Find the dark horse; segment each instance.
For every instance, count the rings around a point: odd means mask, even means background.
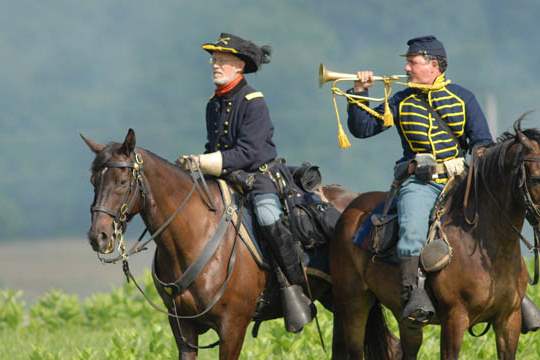
[[[462,179],[445,208],[442,225],[453,251],[451,262],[438,272],[428,274],[427,287],[434,300],[441,328],[440,358],[457,360],[465,331],[480,322],[490,323],[495,330],[498,358],[514,360],[520,334],[521,317],[520,306],[527,287],[527,270],[521,255],[519,233],[523,225],[526,214],[534,216],[533,223],[539,219],[540,189],[540,131],[536,129],[520,130],[521,117],[514,125],[515,134],[506,133],[481,156],[475,158],[469,207],[464,208],[464,199],[468,182]],[[334,297],[334,322],[343,322],[343,345],[334,348],[334,356],[346,359],[370,358],[369,345],[378,345],[380,350],[372,358],[392,358],[384,350],[384,336],[368,340],[371,327],[377,325],[369,319],[380,303],[389,308],[398,320],[401,312],[399,270],[397,265],[372,261],[370,254],[353,244],[351,239],[368,214],[385,199],[385,192],[364,193],[353,201],[343,213],[336,227],[336,239],[330,245],[330,260]],[[422,327],[411,327],[404,321],[399,324],[400,337],[404,358],[415,359],[422,342]],[[476,225],[470,225],[474,212],[479,216]]]
[[[86,143],[97,156],[92,164],[92,182],[95,194],[92,210],[92,222],[88,235],[92,248],[98,253],[109,253],[116,246],[117,232],[113,228],[114,222],[123,220],[124,227],[135,214],[140,214],[151,234],[161,227],[163,231],[154,239],[156,244],[155,270],[161,281],[172,283],[181,277],[189,266],[194,263],[217,230],[224,210],[219,189],[215,181],[209,181],[209,194],[217,208],[213,211],[209,209],[208,201],[201,191],[194,191],[194,181],[188,173],[146,150],[135,147],[135,133],[130,129],[123,143],[112,143],[105,146],[83,137]],[[169,314],[169,322],[175,337],[181,359],[193,359],[197,357],[198,336],[211,328],[218,333],[220,344],[220,359],[238,359],[247,327],[252,319],[259,298],[271,276],[269,272],[259,267],[247,248],[236,242],[237,231],[232,223],[224,231],[224,236],[215,253],[187,289],[173,299],[158,286],[158,291],[170,313],[177,310],[179,316],[194,316],[209,309],[204,315],[191,319],[177,319]],[[324,195],[341,212],[357,194],[347,192],[339,186],[322,188]],[[331,299],[330,286],[326,282],[310,279],[315,297],[324,295]],[[228,270],[233,254],[236,259],[233,268]],[[224,289],[221,298],[215,296]],[[161,226],[170,219],[170,223],[164,227]]]

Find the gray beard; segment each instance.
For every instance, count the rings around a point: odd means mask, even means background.
[[[222,77],[220,79],[216,79],[212,78],[214,84],[218,86],[222,86],[226,85],[232,81],[234,80],[235,76],[230,78]]]

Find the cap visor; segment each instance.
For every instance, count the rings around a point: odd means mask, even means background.
[[[210,53],[215,52],[227,52],[235,54],[239,53],[238,52],[236,49],[227,47],[217,46],[213,44],[203,44],[201,47]]]

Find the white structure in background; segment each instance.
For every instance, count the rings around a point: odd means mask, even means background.
[[[500,135],[498,131],[497,120],[498,122],[497,115],[498,117],[497,110],[497,104],[495,96],[493,93],[487,95],[485,107],[486,111],[486,116],[491,133],[495,140],[499,135]]]

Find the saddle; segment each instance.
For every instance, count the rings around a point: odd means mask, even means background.
[[[331,285],[331,279],[329,274],[328,241],[333,234],[334,227],[341,214],[331,205],[322,201],[320,197],[310,192],[304,191],[299,197],[297,192],[285,191],[280,194],[289,194],[286,199],[281,198],[285,206],[285,212],[288,216],[288,222],[294,236],[302,245],[302,249],[304,253],[303,262],[307,275],[316,277]],[[275,275],[268,277],[269,281],[259,297],[253,319],[255,323],[252,330],[253,337],[257,336],[260,324],[264,321],[284,316],[278,290],[279,284]],[[259,266],[268,271],[272,269],[267,259],[270,255],[265,243],[260,241],[253,221],[254,217],[251,206],[247,205],[242,211],[242,219],[239,230],[239,236],[241,240],[247,247]],[[307,169],[305,165],[303,169],[297,167],[295,172],[289,172],[288,177],[302,183],[302,188],[313,190],[320,184],[320,174],[314,174],[315,168]],[[239,205],[244,192],[235,191],[239,186],[245,186],[246,184],[238,184],[233,185],[219,178],[218,183],[225,206],[232,204]],[[318,299],[325,307],[330,308],[330,297]],[[237,174],[236,181],[241,177],[249,181],[249,174]],[[288,170],[280,170],[280,178],[285,179],[283,172]],[[298,168],[304,176],[299,175]],[[238,223],[236,217],[233,223]],[[295,201],[287,201],[287,198]],[[305,176],[309,176],[308,180]]]
[[[249,205],[244,204],[244,209],[241,211],[242,215],[242,219],[238,233],[240,239],[245,245],[256,262],[258,266],[266,270],[272,270],[267,260],[269,253],[257,233],[254,221],[254,213]],[[305,265],[307,274],[319,277],[329,283],[331,283],[329,272],[329,267],[327,249],[327,243],[308,248],[303,247],[306,260]],[[240,200],[243,195],[239,193],[229,184],[224,179],[217,179],[218,184],[225,207],[234,204],[237,208],[242,203]],[[234,212],[232,223],[238,224],[238,212]]]
[[[330,204],[323,201],[315,191],[321,184],[321,175],[318,167],[305,162],[299,167],[286,166],[285,159],[276,159],[264,170],[275,184],[278,190],[278,195],[283,206],[289,227],[294,236],[302,245],[303,249],[310,249],[324,245],[332,238],[335,226],[341,214]],[[248,193],[252,188],[254,181],[254,174],[241,170],[237,170],[230,174],[226,179],[231,186],[242,194]]]
[[[396,253],[396,247],[399,237],[399,228],[397,210],[395,199],[389,204],[385,203],[380,203],[364,221],[353,238],[353,242],[358,246],[367,251],[372,255],[373,259],[394,264],[398,264],[399,260]],[[440,270],[450,263],[452,255],[452,248],[449,243],[441,223],[441,210],[445,208],[449,199],[455,188],[456,181],[451,179],[439,196],[430,217],[430,226],[426,244],[421,251],[420,260],[422,267],[425,272],[435,272]]]

